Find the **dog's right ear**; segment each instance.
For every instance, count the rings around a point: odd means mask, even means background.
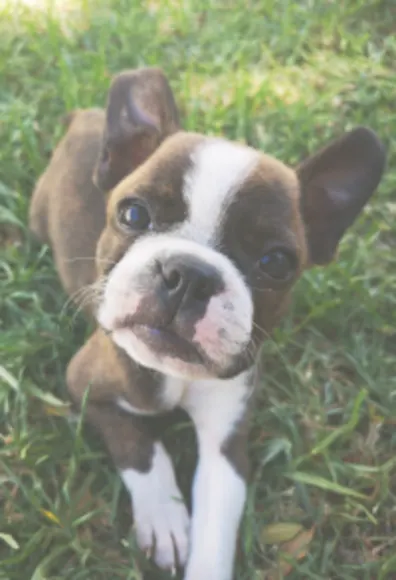
[[[310,265],[324,265],[332,260],[336,252],[338,244],[345,232],[354,222],[376,189],[382,177],[385,168],[386,158],[385,148],[375,133],[366,127],[357,127],[332,143],[299,165],[297,169],[302,194],[301,205],[306,228]]]
[[[180,129],[178,111],[172,91],[166,78],[162,71],[156,68],[143,68],[135,70],[122,72],[115,77],[111,85],[108,98],[106,114],[106,121],[100,153],[93,175],[94,182],[101,191],[107,192],[141,164],[150,156],[165,138]]]

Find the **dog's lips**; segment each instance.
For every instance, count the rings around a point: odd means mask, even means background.
[[[140,340],[153,351],[156,355],[180,359],[186,362],[198,364],[204,364],[203,358],[197,349],[193,344],[170,328],[164,327],[156,327],[134,320],[133,317],[126,317],[122,322],[117,325],[115,330],[126,329],[130,330],[136,338]]]

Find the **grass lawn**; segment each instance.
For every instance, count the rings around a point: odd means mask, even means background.
[[[64,383],[65,365],[90,331],[68,303],[56,277],[49,250],[34,243],[25,227],[30,193],[64,129],[59,119],[74,107],[103,106],[111,75],[120,69],[157,64],[167,72],[182,110],[186,129],[243,140],[292,164],[346,129],[364,123],[377,131],[389,149],[388,169],[375,198],[341,245],[338,261],[327,268],[312,270],[297,284],[291,311],[272,341],[264,345],[262,388],[252,427],[250,447],[253,469],[248,501],[238,549],[237,580],[324,579],[396,579],[396,151],[396,6],[394,0],[68,0],[58,1],[51,11],[39,1],[24,6],[0,0],[0,196],[1,200],[0,389],[0,580],[67,580],[166,579],[137,554],[131,529],[129,501],[98,439],[70,417]],[[170,434],[182,479],[188,481],[182,467],[192,463],[191,453],[177,443],[191,435],[185,425]]]

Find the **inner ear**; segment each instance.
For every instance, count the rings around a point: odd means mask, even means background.
[[[165,138],[180,129],[178,110],[169,83],[161,70],[156,68],[143,68],[135,70],[122,72],[115,77],[110,88],[106,112],[106,118],[101,149],[93,175],[93,179],[98,188],[105,192],[111,189],[125,177],[145,161],[157,148]]]
[[[306,229],[310,260],[312,264],[325,264],[332,260],[342,237],[347,229],[356,219],[376,189],[384,172],[386,157],[384,148],[374,131],[364,127],[359,127],[346,134],[303,162],[297,169],[301,190],[301,207]]]

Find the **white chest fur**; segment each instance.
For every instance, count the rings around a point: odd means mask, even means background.
[[[245,411],[247,400],[252,390],[250,382],[251,371],[249,371],[229,380],[202,380],[189,383],[184,390],[180,404],[188,413],[193,421],[199,437],[200,444],[209,444],[209,440],[214,444],[221,444],[231,433],[235,424],[241,417]]]

